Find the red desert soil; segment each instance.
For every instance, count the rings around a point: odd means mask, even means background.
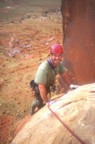
[[[14,136],[29,118],[30,117],[29,113],[31,108],[31,103],[33,99],[33,94],[30,89],[29,85],[30,81],[34,78],[37,68],[41,62],[47,58],[49,54],[49,46],[53,43],[58,42],[62,43],[62,20],[60,12],[56,11],[58,12],[52,12],[46,17],[44,17],[40,15],[36,17],[31,17],[18,22],[5,23],[1,24],[0,25],[0,76],[1,74],[0,81],[0,144],[5,144],[10,142]],[[20,123],[23,118],[24,120]],[[20,124],[18,127],[19,122]]]

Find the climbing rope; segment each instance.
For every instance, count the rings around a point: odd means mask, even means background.
[[[84,142],[83,141],[79,136],[74,133],[74,131],[72,131],[66,123],[60,119],[60,118],[50,107],[49,102],[48,105],[47,105],[49,110],[51,111],[51,112],[62,124],[74,137],[82,144],[87,144]]]

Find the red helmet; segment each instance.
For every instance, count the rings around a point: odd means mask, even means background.
[[[63,54],[63,47],[59,44],[53,44],[50,48],[50,53],[53,54]]]

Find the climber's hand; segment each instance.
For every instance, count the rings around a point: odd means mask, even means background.
[[[70,87],[71,90],[77,89],[79,86],[77,85],[71,84]]]
[[[55,103],[56,102],[52,100],[52,101],[47,102],[46,105],[47,106],[49,106]]]

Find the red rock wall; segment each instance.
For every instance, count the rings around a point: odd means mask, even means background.
[[[65,52],[65,63],[74,74],[77,80],[80,84],[84,84],[88,83],[95,82],[95,0],[62,0],[62,8],[63,24],[64,38],[63,40]]]

